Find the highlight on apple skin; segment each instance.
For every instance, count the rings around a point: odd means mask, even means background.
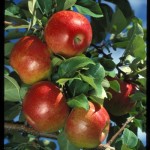
[[[54,132],[64,127],[64,125],[69,114],[69,108],[66,102],[66,100],[63,94],[56,85],[48,81],[42,81],[33,85],[26,94],[23,101],[22,108],[23,106],[22,110],[27,121],[34,129],[40,132],[50,132],[48,133]]]
[[[31,35],[33,36],[25,36],[23,37],[16,43],[11,52],[10,59],[10,64],[13,68],[18,74],[23,82],[27,84],[33,84],[41,80],[43,80],[49,77],[51,72],[51,66],[50,53],[49,53],[47,45],[41,41],[38,37]]]
[[[53,53],[61,55],[65,57],[72,57],[84,52],[86,49],[90,44],[92,40],[92,29],[90,23],[87,18],[79,13],[72,11],[68,11],[64,10],[56,13],[50,18],[45,28],[45,30],[44,34],[46,42],[49,47],[49,48]]]
[[[88,102],[90,107],[88,111],[82,108],[73,108],[67,120],[65,127],[65,132],[67,137],[71,143],[80,148],[94,148],[98,146],[106,137],[109,131],[110,123],[110,119],[109,115],[106,110],[103,106],[92,102]]]

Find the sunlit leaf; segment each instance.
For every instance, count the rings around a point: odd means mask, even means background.
[[[30,13],[33,14],[34,12],[36,1],[37,0],[28,0],[28,5]]]
[[[127,146],[127,145],[123,144],[121,148],[121,150],[134,150],[130,148]]]
[[[73,78],[62,78],[56,81],[56,82],[62,86],[64,86],[65,83],[69,81],[75,80],[76,79],[80,80],[80,78],[75,77]]]
[[[143,38],[139,37],[141,36],[136,36],[133,41],[130,47],[130,50],[133,54],[133,56],[138,57],[142,59],[144,59],[146,56],[146,46],[144,41]]]
[[[66,0],[64,4],[64,8],[62,9],[68,9],[74,5],[77,1],[78,0]]]
[[[97,89],[96,83],[94,82],[94,78],[91,76],[92,77],[86,76],[85,75],[80,73],[80,75],[83,80],[84,81],[88,83],[90,85],[95,89]]]
[[[75,97],[74,97],[70,99],[68,99],[67,103],[70,107],[74,108],[77,107],[84,108],[86,110],[90,109],[89,108],[88,100],[86,96],[83,94],[80,95]]]
[[[15,79],[9,76],[5,76],[4,81],[4,99],[7,101],[14,101],[12,102],[20,101],[20,96],[19,92],[20,88],[18,84]]]
[[[120,85],[118,81],[116,80],[112,80],[114,81],[109,81],[110,85],[110,88],[117,92],[121,92],[120,89]]]
[[[14,29],[21,29],[28,28],[30,26],[28,25],[14,25],[16,26],[12,25],[10,25],[6,27],[5,30]]]
[[[90,64],[95,64],[92,60],[87,57],[86,57],[82,55],[81,56],[77,56],[67,59],[63,62],[62,63],[59,67],[58,69],[58,73],[60,77],[72,77],[76,71],[83,68],[84,67],[85,67]]]
[[[129,148],[133,148],[137,145],[138,141],[138,137],[130,130],[126,128],[125,128],[123,133],[123,137],[122,140],[123,144],[127,145]]]

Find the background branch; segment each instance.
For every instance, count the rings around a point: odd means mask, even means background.
[[[39,132],[35,130],[32,128],[26,126],[22,124],[15,123],[11,123],[5,122],[4,124],[4,128],[7,130],[15,130],[24,132],[37,136],[44,137],[48,138],[57,139],[57,135],[53,133],[53,134]]]

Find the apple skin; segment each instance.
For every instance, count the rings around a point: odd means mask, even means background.
[[[51,65],[50,54],[47,45],[40,40],[40,39],[35,36],[25,36],[22,38],[16,43],[11,52],[10,59],[10,64],[18,74],[23,82],[27,84],[32,84],[38,81],[48,78],[50,74],[51,70]]]
[[[109,131],[110,123],[110,119],[109,115],[104,107],[95,103],[91,102],[89,102],[90,109],[87,112],[85,109],[81,108],[74,108],[71,112],[67,120],[65,127],[65,132],[68,139],[71,143],[80,148],[94,148],[98,146],[106,137]]]
[[[120,93],[119,93],[115,91],[110,88],[108,90],[112,95],[112,99],[108,100],[106,99],[104,102],[104,106],[107,110],[110,113],[115,116],[121,116],[126,114],[130,112],[132,108],[136,105],[136,102],[131,100],[129,96],[135,93],[136,89],[135,85],[132,84],[121,80],[118,78],[112,78],[110,77],[106,79],[110,80],[108,81],[117,80],[120,85]]]
[[[87,18],[82,15],[78,13],[73,11],[68,11],[64,10],[56,13],[50,18],[45,28],[45,30],[44,34],[46,42],[49,47],[49,48],[53,53],[61,55],[65,57],[70,57],[75,56],[81,53],[83,53],[90,44],[92,39],[92,29],[90,23]]]
[[[36,130],[40,132],[50,132],[48,133],[54,132],[58,130],[63,127],[69,114],[69,108],[66,102],[66,100],[64,96],[57,86],[52,83],[48,81],[40,81],[32,86],[26,94],[23,101],[22,109],[25,117],[28,123]]]

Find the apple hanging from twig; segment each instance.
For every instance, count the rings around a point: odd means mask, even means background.
[[[90,23],[87,18],[79,13],[72,11],[68,11],[64,10],[56,13],[50,18],[45,28],[45,32],[44,33],[46,42],[50,49],[53,53],[61,55],[67,57],[71,57],[79,54],[85,51],[88,46],[90,45],[92,38],[92,29]]]

